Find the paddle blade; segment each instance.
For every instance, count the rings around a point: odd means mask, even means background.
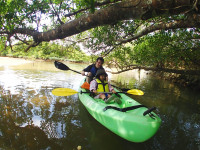
[[[70,68],[64,64],[60,62],[56,61],[54,63],[56,68],[63,70],[70,70]]]
[[[144,92],[140,90],[136,89],[132,89],[127,91],[128,94],[137,95],[144,95]]]
[[[56,96],[68,96],[73,95],[79,92],[72,89],[66,88],[57,88],[53,90],[52,89],[52,94]]]

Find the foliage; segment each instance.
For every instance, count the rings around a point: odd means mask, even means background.
[[[188,30],[182,29],[177,30],[169,31],[163,31],[152,34],[139,39],[132,43],[123,47],[119,45],[114,52],[107,56],[107,60],[110,64],[114,64],[119,69],[124,70],[134,64],[145,66],[164,68],[175,69],[193,69],[198,70],[200,65],[200,53],[199,49],[200,43],[198,39],[200,39],[199,32],[193,29]]]
[[[95,1],[93,0],[76,0],[72,1],[56,0],[41,0],[43,1],[37,0],[32,1],[24,0],[16,0],[18,1],[10,0],[2,0],[0,3],[1,7],[0,12],[0,27],[5,30],[8,31],[12,31],[12,29],[17,28],[35,28],[45,30],[47,29],[47,24],[43,22],[42,24],[42,19],[49,19],[48,24],[49,22],[48,28],[52,28],[60,24],[59,19],[61,18],[62,21],[66,21],[66,17],[65,17],[68,13],[72,13],[75,12],[80,9],[89,8],[90,11],[94,13],[95,9],[94,5]]]
[[[89,34],[91,38],[88,40],[87,41],[86,46],[91,49],[94,53],[100,51],[105,52],[114,47],[119,43],[121,39],[129,37],[132,34],[136,31],[137,31],[139,26],[143,23],[143,21],[135,20],[126,20],[128,21],[117,22],[119,23],[109,26],[111,25],[107,25],[95,28],[91,30],[90,30]]]
[[[135,64],[135,60],[134,57],[135,55],[133,49],[131,45],[128,45],[124,46],[120,46],[116,48],[114,52],[110,53],[106,58],[107,65],[110,67],[114,67],[113,66],[119,70],[123,70],[128,69],[134,64]]]
[[[12,50],[9,48],[5,49],[1,49],[0,52],[1,56],[8,56],[34,59],[58,59],[74,61],[81,61],[86,62],[90,60],[88,56],[83,52],[81,51],[79,47],[73,46],[64,46],[64,44],[53,43],[49,43],[48,42],[40,44],[36,47],[32,48],[27,52],[22,51],[25,49],[26,45],[20,44],[20,43],[12,48]]]
[[[136,59],[135,57],[136,62],[143,65],[147,65],[154,66],[162,68],[191,69],[195,69],[199,68],[200,63],[200,51],[198,51],[200,44],[199,40],[199,36],[193,29],[187,30],[183,29],[183,30],[179,29],[181,30],[170,31],[166,32],[166,31],[159,32],[154,35],[139,39],[135,44],[137,45],[134,48]]]

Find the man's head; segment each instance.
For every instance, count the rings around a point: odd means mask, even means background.
[[[98,68],[99,68],[103,65],[104,61],[103,57],[98,57],[96,60],[95,66]]]

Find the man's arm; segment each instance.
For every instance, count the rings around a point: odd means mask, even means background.
[[[85,72],[90,72],[91,69],[93,65],[94,64],[90,65],[84,69],[82,70]]]
[[[90,72],[91,69],[93,65],[94,64],[90,65],[81,71],[81,73],[84,77],[85,73],[86,72]]]

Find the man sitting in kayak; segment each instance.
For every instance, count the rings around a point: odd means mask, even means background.
[[[92,80],[90,84],[90,91],[91,91],[97,95],[93,98],[99,98],[104,100],[106,104],[112,100],[116,101],[119,105],[121,102],[121,101],[118,97],[114,96],[109,95],[111,94],[106,93],[102,93],[98,94],[100,92],[113,92],[111,93],[116,94],[116,92],[112,87],[110,83],[106,81],[107,76],[108,76],[104,69],[98,69],[97,73],[96,74],[96,79]]]
[[[92,81],[96,74],[98,69],[103,69],[102,64],[103,66],[104,61],[103,57],[98,57],[96,60],[95,64],[90,65],[84,69],[83,70],[81,73],[84,77],[85,76],[85,72],[88,72],[87,76],[89,76],[86,78],[86,82],[89,83]]]

